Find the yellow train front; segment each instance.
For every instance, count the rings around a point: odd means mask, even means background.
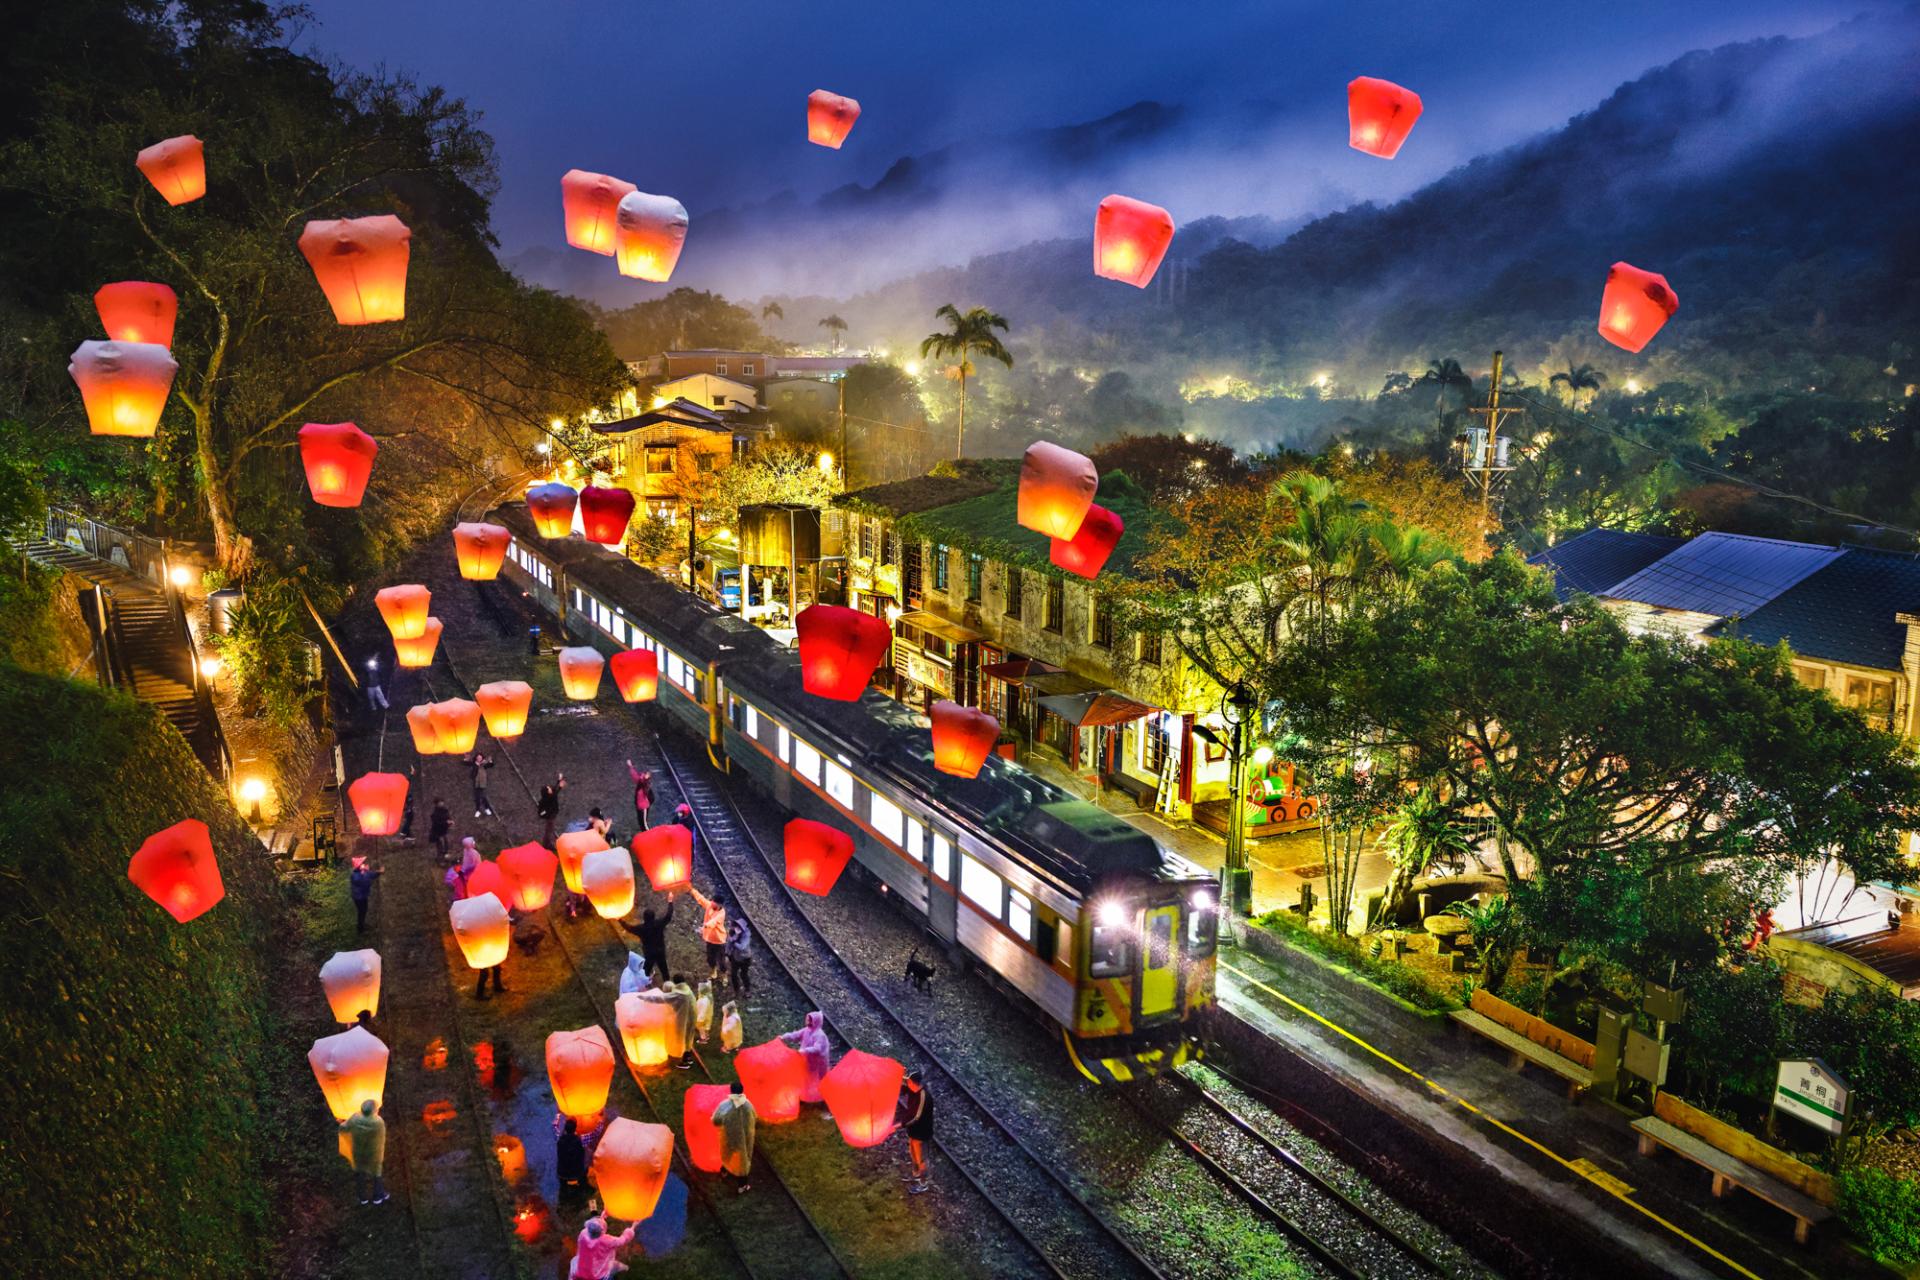
[[[1218,917],[1216,886],[1198,867],[1170,864],[1164,878],[1130,880],[1096,887],[1085,904],[1074,961],[1077,980],[1072,1023],[1063,1033],[1074,1067],[1096,1083],[1121,1083],[1144,1078],[1202,1055],[1201,1027],[1213,1001]]]

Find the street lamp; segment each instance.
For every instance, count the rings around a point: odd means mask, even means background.
[[[919,377],[922,371],[922,367],[919,361],[909,360],[903,366],[905,372],[907,376],[915,378]]]
[[[1251,913],[1251,874],[1246,853],[1245,802],[1247,775],[1246,726],[1253,711],[1253,695],[1244,682],[1237,682],[1222,695],[1220,714],[1231,734],[1228,748],[1230,773],[1229,790],[1229,813],[1226,859],[1222,874],[1222,919]],[[1271,759],[1271,749],[1262,748]]]
[[[241,784],[240,793],[242,801],[248,805],[247,821],[251,824],[257,826],[265,824],[262,809],[262,803],[267,794],[267,785],[264,780],[256,776],[247,777]]]

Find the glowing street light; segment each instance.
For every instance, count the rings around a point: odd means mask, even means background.
[[[822,451],[817,457],[817,466],[823,475],[831,476],[834,472],[835,460],[832,452]]]
[[[172,585],[177,588],[185,588],[191,581],[192,575],[190,569],[183,565],[174,565],[169,568],[168,577]]]
[[[1251,760],[1255,766],[1265,766],[1272,760],[1274,753],[1270,746],[1263,745],[1252,751]]]
[[[200,674],[210,680],[216,677],[222,669],[223,664],[220,658],[216,656],[210,656],[200,660],[198,665]]]
[[[915,360],[909,360],[903,366],[904,372],[910,377],[918,378],[923,370],[920,362]]]
[[[1629,378],[1624,384],[1625,390],[1630,394],[1639,394],[1642,388],[1638,380]]]
[[[267,783],[259,776],[251,776],[242,781],[240,788],[240,795],[243,802],[248,805],[247,822],[258,826],[264,823],[262,804],[268,793]]]

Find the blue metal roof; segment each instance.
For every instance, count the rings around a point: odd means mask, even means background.
[[[1595,594],[1612,599],[1721,617],[1753,615],[1774,599],[1841,555],[1837,547],[1716,532],[1699,535],[1660,559]]]
[[[1712,630],[1769,646],[1784,641],[1797,655],[1885,670],[1900,670],[1905,641],[1905,627],[1895,619],[1900,612],[1920,612],[1920,556],[1848,546],[1836,558],[1747,617],[1720,623]]]
[[[1592,528],[1529,558],[1529,564],[1550,569],[1554,574],[1556,595],[1563,600],[1578,592],[1595,596],[1679,547],[1685,539],[1661,535]]]

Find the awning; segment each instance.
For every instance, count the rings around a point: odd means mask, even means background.
[[[1050,673],[1031,676],[1023,682],[1024,686],[1043,696],[1075,695],[1104,688],[1099,683],[1068,671],[1056,671]]]
[[[1043,697],[1039,699],[1039,706],[1079,729],[1104,727],[1122,724],[1156,713],[1158,709],[1135,702],[1110,690],[1095,690],[1068,695]]]
[[[953,643],[966,643],[984,639],[983,634],[969,630],[935,614],[925,611],[913,611],[902,614],[898,620],[900,624],[913,626],[932,635]]]
[[[1010,684],[1019,685],[1033,677],[1061,673],[1064,669],[1036,658],[1021,657],[982,666],[979,671],[981,675],[1000,679]]]

